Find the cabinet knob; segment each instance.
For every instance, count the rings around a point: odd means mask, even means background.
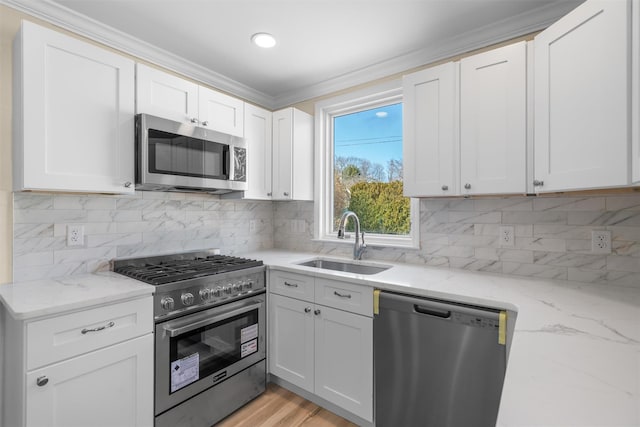
[[[43,387],[44,386],[48,383],[49,379],[45,376],[44,376],[37,377],[36,382],[36,383],[39,387]]]
[[[132,183],[128,181],[124,183],[124,187],[126,188],[130,188],[132,184]]]
[[[267,196],[271,197],[272,196],[272,192],[268,192],[267,195]]]
[[[199,121],[197,118],[193,117],[190,120],[190,122],[195,124],[200,122]]]
[[[442,185],[442,187],[441,187],[443,191],[447,191],[448,189],[448,185]]]
[[[305,313],[307,313],[311,312],[311,307],[306,307],[304,310]]]
[[[534,180],[533,182],[533,186],[536,187],[540,187],[544,185],[544,181],[540,180]]]
[[[318,315],[322,312],[321,311],[320,309],[316,309],[315,311],[314,309],[314,314],[317,315]]]
[[[289,192],[285,192],[283,193],[285,197],[286,195],[288,197],[289,196]]]
[[[209,122],[208,121],[204,121],[200,124],[202,124],[202,126],[208,126]]]
[[[471,185],[470,183],[466,183],[464,186],[464,188],[468,190],[469,189],[471,189]]]

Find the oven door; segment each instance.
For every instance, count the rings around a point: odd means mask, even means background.
[[[254,364],[264,359],[266,354],[265,315],[265,294],[261,294],[161,323],[157,324],[155,330],[156,339],[155,360],[156,384],[155,415],[159,414]]]

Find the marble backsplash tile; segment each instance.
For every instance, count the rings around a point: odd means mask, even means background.
[[[313,240],[314,202],[283,202],[224,200],[211,196],[183,193],[138,192],[134,195],[78,195],[43,193],[14,193],[14,223],[13,268],[15,281],[89,272],[106,269],[111,258],[145,255],[219,247],[226,254],[274,248],[351,256],[352,246],[343,242]],[[365,259],[395,261],[489,272],[626,286],[640,286],[640,194],[581,197],[568,196],[425,199],[420,201],[420,249],[368,247]],[[591,254],[591,231],[595,229],[612,231],[612,253],[604,255]],[[69,224],[84,226],[84,246],[72,247],[66,245],[66,231]],[[515,241],[513,247],[500,247],[498,239],[500,225],[514,226]]]
[[[626,286],[640,286],[640,194],[629,194],[582,197],[576,196],[502,197],[470,199],[453,198],[423,199],[420,203],[420,249],[407,249],[370,247],[365,254],[366,259],[395,261],[516,275]],[[314,216],[312,202],[275,202],[274,207],[274,246],[280,248],[350,256],[352,247],[341,242],[314,241],[312,235]],[[610,230],[612,234],[612,254],[599,255],[591,252],[591,230]],[[514,225],[515,247],[499,247],[498,232],[501,225]],[[290,225],[292,220],[305,222],[305,233]]]
[[[273,207],[271,202],[235,200],[222,200],[215,196],[182,193],[136,192],[135,195],[78,195],[43,193],[14,193],[13,281],[19,281],[66,275],[79,274],[107,269],[109,260],[118,257],[139,256],[202,249],[219,248],[226,254],[273,248]],[[84,244],[80,246],[66,246],[67,225],[82,225],[84,229]],[[255,229],[250,230],[250,219],[254,220]]]

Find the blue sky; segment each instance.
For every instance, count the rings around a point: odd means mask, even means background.
[[[365,158],[374,163],[378,163],[385,167],[389,159],[402,160],[402,103],[392,105],[338,117],[334,120],[335,156]]]

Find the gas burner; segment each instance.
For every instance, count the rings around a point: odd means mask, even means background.
[[[184,312],[197,310],[244,297],[265,290],[265,268],[262,261],[216,254],[211,251],[197,251],[167,255],[113,260],[111,264],[114,272],[136,279],[155,286],[154,301],[154,315],[156,320],[175,317]]]

